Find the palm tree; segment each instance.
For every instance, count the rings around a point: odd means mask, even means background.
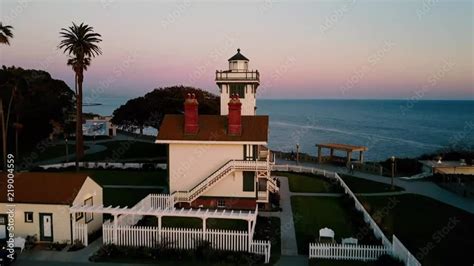
[[[82,86],[84,78],[84,71],[87,70],[87,66],[90,64],[91,58],[103,54],[100,48],[97,44],[102,41],[100,34],[94,32],[92,27],[83,23],[76,25],[73,21],[72,26],[66,28],[62,28],[60,32],[61,41],[58,47],[63,50],[67,54],[74,57],[68,59],[67,64],[72,66],[75,76],[76,104],[76,168],[78,168],[78,162],[84,156],[82,123]]]
[[[7,126],[5,123],[5,119],[3,109],[3,99],[0,99],[0,118],[1,122],[2,140],[3,162],[3,166],[5,170],[6,164],[7,142]],[[12,31],[13,27],[9,25],[5,25],[4,26],[2,22],[0,22],[0,43],[10,45],[9,39],[14,37]],[[7,116],[7,122],[8,120],[8,114]],[[9,109],[7,113],[9,114]],[[11,104],[11,99],[10,102]]]
[[[0,43],[10,45],[9,39],[14,37],[12,31],[13,27],[8,25],[3,25],[1,21],[0,23]]]

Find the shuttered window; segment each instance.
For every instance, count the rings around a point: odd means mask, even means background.
[[[255,173],[253,172],[249,172],[245,171],[244,173],[243,171],[243,191],[254,191],[255,184],[254,181],[254,177]]]

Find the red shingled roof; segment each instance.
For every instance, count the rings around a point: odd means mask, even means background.
[[[15,203],[55,204],[61,204],[68,205],[72,204],[88,175],[84,173],[62,173],[40,172],[22,172],[15,174],[14,183],[14,193]],[[7,202],[7,177],[5,173],[0,174],[0,202]]]
[[[184,134],[184,115],[166,115],[162,123],[156,140],[163,140],[161,141],[172,140],[201,141],[236,141],[259,142],[267,142],[268,138],[268,132],[269,116],[242,116],[242,134],[239,136],[231,136],[227,134],[227,116],[213,115],[199,115],[199,130],[197,134],[193,135],[188,135]]]

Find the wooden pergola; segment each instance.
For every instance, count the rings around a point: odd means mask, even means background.
[[[352,153],[357,152],[359,152],[359,163],[363,163],[364,156],[363,158],[363,152],[367,151],[369,147],[363,146],[358,146],[346,144],[332,143],[324,143],[322,144],[315,144],[318,149],[318,161],[320,164],[323,160],[322,159],[322,149],[325,148],[330,150],[330,160],[332,160],[334,156],[334,150],[338,150],[346,152],[346,162],[349,166],[352,160]]]
[[[145,208],[134,208],[115,206],[117,207],[110,206],[106,207],[102,205],[93,205],[95,206],[77,204],[70,207],[69,210],[73,217],[75,217],[75,213],[80,212],[87,213],[110,214],[114,217],[113,221],[114,229],[113,235],[114,243],[117,243],[117,232],[119,217],[123,215],[154,216],[158,218],[158,232],[160,232],[162,228],[162,217],[170,216],[175,217],[186,217],[199,218],[203,220],[202,228],[205,233],[206,230],[206,219],[234,219],[247,221],[248,225],[248,238],[250,243],[255,230],[256,223],[258,212],[258,206],[254,211],[250,211],[218,209],[211,210],[209,209],[195,209],[191,208],[187,209],[183,208],[151,208],[153,207]],[[75,232],[75,223],[73,223],[73,232]]]

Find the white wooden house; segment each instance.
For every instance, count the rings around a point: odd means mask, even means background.
[[[0,241],[6,239],[9,235],[9,222],[14,228],[13,232],[15,236],[23,237],[36,235],[39,242],[72,242],[73,235],[78,232],[73,232],[73,225],[77,226],[75,231],[86,230],[79,233],[85,236],[97,230],[100,230],[103,222],[102,215],[78,213],[71,215],[69,208],[74,205],[102,205],[102,187],[87,175],[75,173],[27,172],[23,173],[17,173],[14,179],[14,194],[7,195],[7,178],[5,174],[0,177]],[[13,202],[9,201],[9,196],[13,196]]]
[[[175,202],[182,206],[239,209],[254,209],[257,203],[264,205],[269,203],[270,193],[277,192],[278,188],[275,181],[270,176],[271,155],[267,147],[268,141],[268,133],[269,117],[264,115],[256,115],[256,95],[260,77],[258,71],[249,70],[248,59],[240,53],[239,48],[237,54],[229,59],[229,70],[221,71],[216,71],[216,82],[220,89],[221,105],[221,115],[199,115],[198,110],[199,103],[194,95],[188,95],[184,102],[184,115],[165,115],[155,143],[168,144],[168,154],[169,188]]]

